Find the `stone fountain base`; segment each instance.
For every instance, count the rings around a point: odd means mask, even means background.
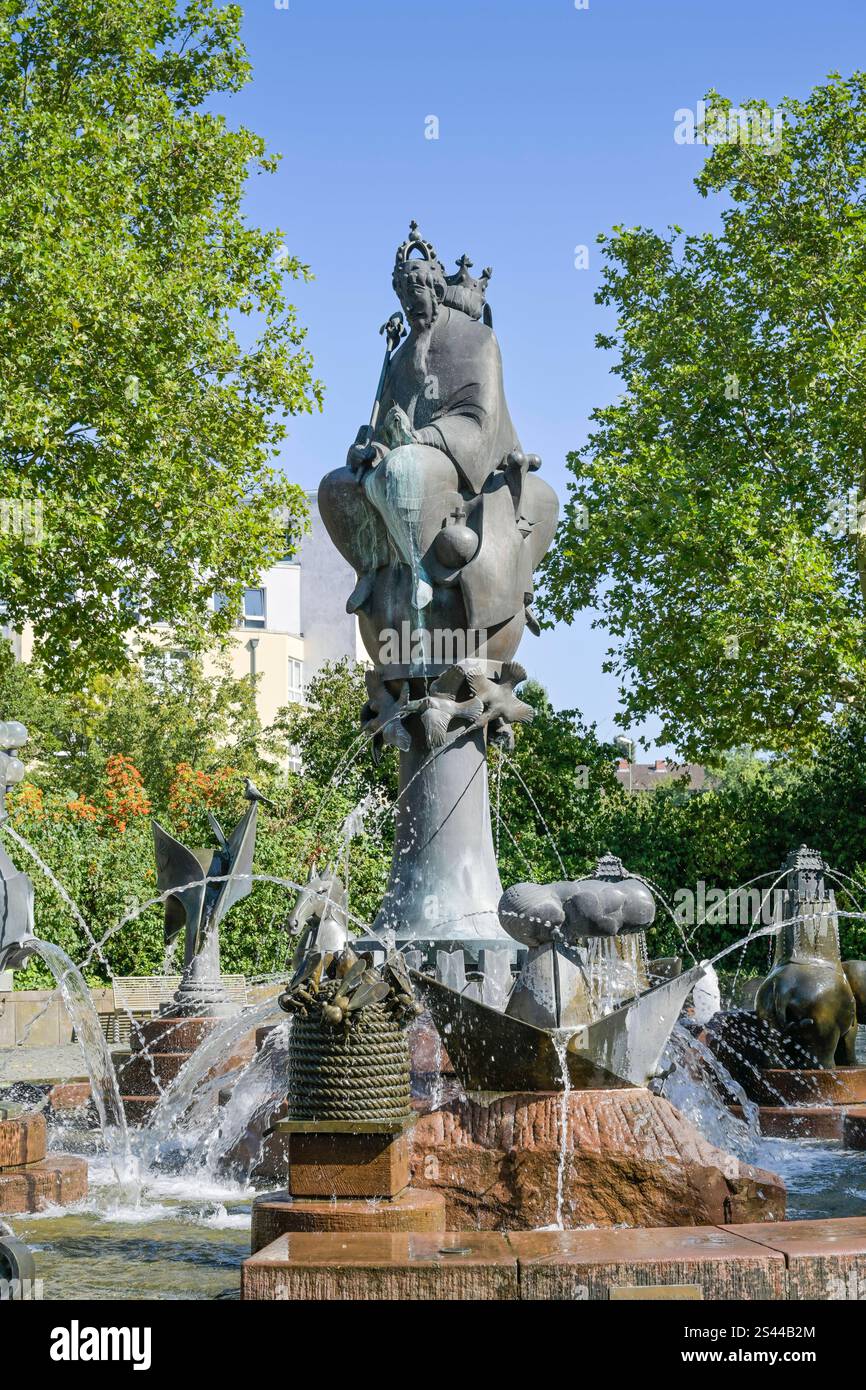
[[[641,1088],[556,1093],[513,1093],[493,1098],[455,1100],[436,1112],[421,1117],[413,1133],[412,1187],[442,1192],[446,1202],[446,1227],[450,1230],[530,1230],[561,1223],[567,1230],[588,1225],[668,1226],[778,1220],[785,1215],[786,1187],[778,1176],[746,1164],[706,1141],[669,1102]],[[566,1155],[562,1162],[562,1118],[566,1119]]]
[[[331,1198],[294,1198],[286,1189],[261,1195],[255,1198],[252,1207],[252,1228],[251,1251],[255,1253],[283,1235],[292,1232],[406,1232],[427,1233],[444,1231],[446,1204],[443,1194],[432,1191],[420,1192],[408,1188],[392,1198],[373,1200],[366,1198],[336,1200]]]
[[[866,1282],[866,1218],[671,1228],[485,1233],[448,1232],[441,1234],[359,1233],[286,1233],[242,1264],[241,1298],[245,1300],[471,1300],[585,1301],[708,1300],[747,1302],[862,1301]]]
[[[795,1139],[841,1140],[851,1147],[864,1147],[854,1141],[866,1122],[866,1066],[841,1066],[828,1069],[802,1069],[764,1068],[748,1091],[758,1103],[758,1127],[764,1136]],[[735,1114],[742,1115],[742,1106],[730,1105]]]
[[[118,1080],[127,1120],[131,1124],[144,1124],[163,1093],[208,1034],[225,1020],[220,1017],[159,1017],[142,1022],[133,1033],[131,1056],[118,1064]],[[212,1069],[208,1076],[215,1077],[233,1070],[249,1061],[255,1049],[253,1033],[237,1044],[231,1054],[222,1058]]]
[[[68,1205],[81,1199],[87,1194],[88,1182],[87,1162],[82,1158],[60,1154],[46,1156],[46,1122],[41,1113],[25,1113],[0,1119],[0,1214],[27,1214],[57,1205]]]
[[[828,1068],[787,1066],[783,1039],[748,1010],[719,1011],[699,1038],[715,1054],[756,1107],[759,1132],[768,1137],[809,1140],[840,1140],[852,1147],[858,1146],[855,1139],[866,1127],[866,1065],[841,1065]],[[740,1118],[743,1113],[739,1093],[729,1092],[727,1098],[730,1110]]]

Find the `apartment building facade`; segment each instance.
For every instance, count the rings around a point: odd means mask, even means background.
[[[303,700],[306,687],[325,662],[345,658],[367,661],[355,617],[345,612],[345,602],[355,583],[355,575],[333,545],[319,516],[315,493],[308,496],[311,526],[296,556],[271,566],[246,593],[227,654],[232,672],[237,676],[255,676],[259,717],[265,725],[272,723],[280,707]],[[18,634],[4,627],[0,631],[11,643],[17,659],[28,661],[32,650],[32,635],[28,629]],[[166,658],[183,659],[183,651],[167,643]],[[216,658],[207,658],[204,668],[216,669]],[[221,595],[214,595],[214,604],[221,603]]]

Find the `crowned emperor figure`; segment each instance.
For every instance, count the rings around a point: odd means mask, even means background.
[[[408,239],[397,249],[392,283],[409,325],[402,344],[400,314],[383,327],[389,348],[372,419],[349,449],[346,465],[325,476],[319,490],[319,511],[333,541],[357,573],[357,583],[346,607],[357,614],[369,655],[379,664],[382,635],[407,619],[433,633],[437,628],[482,634],[476,656],[498,663],[512,658],[526,624],[537,630],[531,607],[534,570],[549,546],[556,527],[558,504],[554,492],[536,474],[541,460],[523,452],[505,400],[500,352],[486,298],[489,269],[476,279],[470,274],[471,262],[463,255],[455,275],[447,276],[435,250],[412,223]]]

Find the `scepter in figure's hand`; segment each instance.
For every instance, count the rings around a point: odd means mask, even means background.
[[[376,456],[373,439],[378,420],[384,388],[392,355],[407,332],[401,311],[396,311],[378,331],[386,337],[386,350],[370,418],[369,424],[361,427],[349,452],[348,465],[354,471],[366,464],[372,463]]]

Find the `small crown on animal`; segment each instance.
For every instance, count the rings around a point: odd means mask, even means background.
[[[597,862],[593,877],[599,879],[609,879],[618,880],[633,877],[625,868],[620,858],[610,853],[606,853]]]
[[[449,307],[456,308],[474,318],[480,318],[485,305],[487,287],[493,272],[491,267],[484,268],[480,277],[473,277],[470,273],[473,263],[464,252],[456,263],[458,268],[457,272],[445,278],[447,287],[444,302]]]

